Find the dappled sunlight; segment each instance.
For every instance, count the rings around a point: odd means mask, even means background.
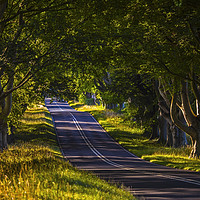
[[[154,163],[167,166],[174,168],[178,168],[188,170],[192,170],[200,172],[200,160],[198,159],[191,159],[188,157],[179,156],[171,155],[163,155],[155,154],[153,155],[147,155],[142,157],[142,158],[151,162]]]
[[[77,131],[77,128],[75,127],[66,127],[60,126],[62,127],[56,126],[56,129],[59,130],[66,130],[73,131]]]
[[[65,123],[69,124],[73,124],[75,123],[71,120],[72,121],[67,120],[64,118],[58,120],[57,119],[53,121],[60,124],[61,123],[67,124]],[[100,126],[95,122],[89,122],[79,121],[79,124],[82,125],[93,125]]]
[[[119,199],[132,200],[132,195],[128,192],[106,182],[87,172],[78,170],[70,165],[63,158],[57,144],[57,139],[61,141],[59,146],[73,148],[81,153],[86,144],[83,140],[78,144],[81,144],[77,147],[72,143],[66,142],[67,139],[66,134],[72,134],[77,133],[77,128],[75,129],[74,123],[67,123],[72,125],[69,130],[65,130],[56,138],[56,135],[49,116],[43,115],[34,115],[31,119],[31,112],[29,112],[29,116],[22,120],[22,122],[15,135],[16,144],[8,147],[10,148],[2,153],[0,159],[0,199],[61,199],[84,199],[91,200],[110,199],[117,200]],[[56,129],[67,129],[66,124],[59,121]],[[77,135],[74,137],[80,139],[81,135]],[[91,154],[91,150],[87,153]]]
[[[91,200],[104,198],[105,199],[116,199],[120,196],[124,199],[132,199],[132,195],[126,192],[121,190],[113,185],[110,185],[104,181],[97,178],[93,175],[76,169],[63,160],[55,158],[51,152],[50,148],[28,144],[23,144],[18,147],[11,148],[2,154],[0,160],[0,174],[5,176],[5,178],[0,180],[0,191],[2,192],[0,195],[2,199],[29,199],[42,198],[44,197],[50,199],[67,199],[72,197],[77,200],[83,197]]]
[[[177,187],[177,184],[183,188],[188,190],[188,186],[195,187],[194,193],[198,195],[199,191],[200,182],[197,175],[193,173],[188,174],[184,171],[177,171],[168,167],[162,167],[159,165],[145,161],[130,153],[113,140],[111,139],[110,135],[126,148],[137,155],[151,155],[161,148],[161,147],[156,140],[150,140],[143,136],[143,130],[139,128],[132,128],[121,119],[120,116],[115,116],[111,112],[108,119],[105,115],[98,111],[91,110],[92,115],[99,120],[101,119],[101,123],[102,127],[96,123],[96,121],[90,114],[79,112],[64,112],[60,113],[52,112],[53,117],[54,117],[58,133],[58,138],[64,157],[72,163],[72,164],[80,169],[91,171],[103,178],[112,182],[118,183],[123,182],[126,186],[135,188],[133,189],[129,188],[130,191],[135,191],[136,193],[141,190],[146,194],[146,191],[152,191],[153,195],[157,195],[154,184],[156,184],[156,188],[162,188],[163,192],[162,195],[168,194],[170,189]],[[103,127],[109,133],[107,133],[101,128]],[[175,193],[170,193],[170,195],[178,195]]]

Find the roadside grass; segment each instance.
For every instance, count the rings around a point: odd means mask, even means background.
[[[145,137],[142,129],[136,126],[134,127],[130,127],[129,123],[124,120],[122,114],[118,114],[111,110],[106,110],[101,107],[103,106],[87,106],[77,103],[75,104],[69,104],[74,108],[80,111],[88,112],[93,115],[96,119],[101,125],[110,135],[112,137],[120,144],[125,148],[137,156],[145,160],[158,164],[168,166],[174,168],[184,169],[187,170],[200,171],[200,159],[190,158],[189,157],[190,152],[192,147],[188,146],[183,148],[172,148],[166,147],[160,144],[159,144],[157,140],[149,140],[149,138]]]
[[[40,107],[36,107],[30,108],[26,111],[22,120],[21,121],[20,127],[16,130],[15,139],[18,144],[20,141],[25,142],[30,142],[33,144],[38,144],[50,146],[56,153],[61,155],[57,141],[53,123],[51,117],[51,116],[47,109],[44,107],[38,106]]]
[[[73,167],[63,159],[56,140],[56,136],[50,114],[45,107],[34,107],[26,112],[20,126],[16,131],[15,140],[15,144],[9,145],[9,149],[0,154],[0,199],[5,200],[11,199],[14,200],[39,200],[37,199],[60,200],[100,200],[109,199],[124,200],[135,199],[124,187],[120,188],[103,180],[102,180],[90,173],[79,170]]]

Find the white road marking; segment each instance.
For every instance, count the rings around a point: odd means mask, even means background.
[[[72,113],[68,111],[71,115],[76,126],[81,136],[87,145],[94,154],[102,160],[108,164],[109,164],[115,167],[130,171],[134,171],[134,172],[141,173],[140,171],[136,171],[132,168],[122,167],[124,166],[112,161],[101,154],[91,143],[87,137],[79,124],[79,123],[75,117]],[[144,171],[143,170],[143,174],[146,174],[160,177],[168,179],[175,180],[183,182],[200,186],[200,182],[192,179],[188,179],[176,176],[164,175],[163,175],[159,173]],[[53,102],[60,108],[60,110],[64,112],[65,110],[62,109],[56,101]],[[108,134],[103,128],[99,125],[106,134]],[[133,157],[137,157],[135,155],[129,152]],[[93,119],[97,122],[95,118],[91,115]],[[128,152],[127,149],[126,151]]]

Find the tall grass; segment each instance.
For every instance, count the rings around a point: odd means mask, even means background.
[[[128,192],[106,182],[89,173],[78,170],[70,165],[69,163],[63,160],[56,141],[56,137],[48,111],[44,108],[34,108],[27,111],[16,134],[16,140],[15,144],[9,146],[9,148],[2,153],[0,153],[0,199],[5,200],[23,200],[27,199],[34,200],[39,199],[58,200],[66,200],[70,199],[77,200],[106,200],[112,199],[121,200],[119,199],[127,200],[135,198]]]
[[[200,159],[189,158],[190,150],[191,152],[191,147],[189,146],[182,148],[172,148],[166,147],[158,143],[157,139],[151,140],[144,136],[142,129],[137,126],[133,127],[126,121],[124,121],[123,115],[118,114],[113,111],[103,109],[101,106],[84,106],[79,103],[75,104],[75,108],[81,111],[90,112],[99,122],[106,131],[120,144],[125,148],[137,156],[149,161],[155,163],[175,168],[183,169],[187,170],[200,171]],[[72,107],[74,106],[72,103]]]

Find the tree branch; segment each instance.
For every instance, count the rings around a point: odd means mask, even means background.
[[[160,111],[161,115],[171,126],[173,124],[172,120],[171,120],[169,112],[168,114],[167,114],[161,110]]]
[[[10,94],[6,96],[5,101],[5,106],[3,110],[3,115],[8,116],[11,111],[12,103],[12,93],[10,93]],[[11,90],[13,87],[14,80],[14,76],[11,76],[9,79],[7,86],[7,90]]]
[[[161,81],[159,78],[159,83],[158,90],[160,94],[166,103],[169,108],[170,106],[170,102],[168,98],[167,97],[166,92],[162,90],[163,86],[162,88],[161,84],[162,86]]]
[[[194,113],[191,107],[190,100],[189,102],[188,90],[188,86],[186,81],[181,81],[181,93],[182,107],[183,109],[182,110],[186,121],[189,127],[190,126],[191,126],[194,120],[196,115]]]
[[[155,56],[153,57],[158,60],[159,64],[160,62],[161,64],[165,69],[167,72],[174,76],[179,77],[184,80],[194,81],[192,80],[194,79],[192,79],[188,76],[184,76],[180,74],[176,73],[175,73],[168,68],[162,60]],[[197,79],[196,81],[200,86],[200,83]]]
[[[102,81],[101,81],[98,79],[99,80],[94,79],[94,83],[97,88],[101,91],[102,91],[102,92],[106,90],[106,88]],[[98,81],[98,84],[97,82]]]
[[[30,16],[34,16],[46,11],[52,12],[55,11],[59,11],[66,10],[66,8],[60,8],[62,7],[69,4],[70,3],[72,2],[66,2],[55,6],[51,6],[51,4],[45,7],[46,8],[34,9],[30,8],[26,10],[22,11],[20,8],[17,13],[12,16],[11,17],[4,20],[0,21],[0,25],[10,21],[14,19],[20,15],[23,14],[32,13],[30,12],[35,13]],[[68,10],[70,9],[72,8],[68,8]],[[30,17],[29,15],[28,17]]]
[[[7,97],[9,94],[21,87],[31,78],[32,78],[33,75],[31,73],[31,68],[20,82],[18,85],[13,88],[13,87],[10,89],[9,89],[1,94],[0,97],[0,99]]]
[[[184,124],[179,120],[177,110],[176,103],[177,105],[177,94],[174,94],[172,97],[170,109],[170,115],[173,122],[177,127],[188,134],[193,137],[195,134],[195,130],[190,126],[188,126]]]
[[[4,88],[8,85],[9,85],[10,81],[10,79],[13,79],[14,81],[14,77],[15,73],[13,72],[10,76],[10,77],[5,84],[6,85],[3,85],[1,89],[3,93]],[[10,86],[6,87],[9,88],[9,87]]]
[[[191,78],[195,81],[191,81],[191,84],[195,98],[200,102],[200,92],[198,88],[195,79],[196,81],[196,78],[194,73],[192,70],[192,77],[194,78]]]
[[[162,111],[166,113],[167,114],[169,114],[169,107],[167,106],[166,105],[164,102],[160,101],[158,104],[158,105]]]

